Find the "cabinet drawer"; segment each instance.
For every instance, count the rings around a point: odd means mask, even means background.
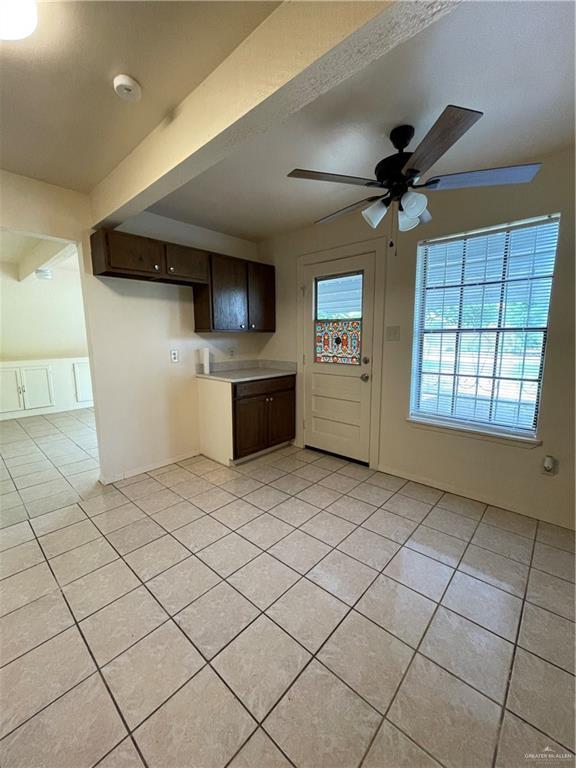
[[[287,390],[295,389],[295,374],[285,376],[235,384],[234,385],[233,398],[238,399],[248,397],[252,397]]]
[[[193,248],[175,244],[166,243],[166,261],[168,277],[176,281],[193,283],[198,282],[207,283],[209,279],[209,256],[207,252]]]

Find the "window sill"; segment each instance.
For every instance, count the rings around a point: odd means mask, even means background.
[[[503,444],[507,444],[511,446],[532,449],[541,445],[543,441],[536,438],[523,437],[500,433],[483,431],[457,425],[451,426],[446,425],[413,417],[407,417],[407,421],[413,426],[419,428],[451,434],[457,433],[460,436]]]

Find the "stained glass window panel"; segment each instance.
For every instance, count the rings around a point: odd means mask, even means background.
[[[317,320],[315,324],[315,363],[330,363],[354,365],[360,365],[361,335],[362,320]]]
[[[353,365],[360,365],[362,320],[363,273],[359,273],[317,278],[315,288],[315,363],[323,363]]]

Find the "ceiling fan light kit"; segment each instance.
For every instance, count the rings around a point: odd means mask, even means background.
[[[417,227],[420,223],[419,217],[412,217],[408,215],[405,211],[399,209],[398,214],[398,227],[399,231],[404,232],[408,231]]]
[[[432,217],[427,209],[427,197],[416,189],[432,191],[525,183],[531,182],[542,165],[537,163],[464,172],[432,177],[422,184],[416,184],[448,150],[482,117],[484,113],[474,110],[448,105],[417,147],[414,152],[405,151],[415,133],[414,127],[409,125],[396,126],[390,133],[390,140],[397,153],[381,159],[374,169],[375,179],[301,169],[295,169],[287,175],[292,178],[349,184],[370,188],[377,194],[347,206],[319,220],[314,223],[325,223],[345,214],[360,210],[365,221],[374,229],[381,223],[392,203],[398,203],[398,229],[404,232],[431,221]]]
[[[384,200],[379,199],[360,212],[365,221],[374,229],[376,229],[387,213],[389,204]]]
[[[402,210],[409,216],[413,218],[418,218],[427,208],[428,201],[425,195],[421,193],[409,190],[401,197],[401,202]]]

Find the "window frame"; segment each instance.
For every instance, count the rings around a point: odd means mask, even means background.
[[[542,395],[546,362],[551,307],[553,298],[560,232],[561,214],[554,213],[497,226],[478,229],[448,236],[419,241],[417,247],[416,277],[414,299],[414,310],[408,420],[419,426],[465,432],[480,437],[496,437],[525,443],[538,444]],[[495,332],[496,344],[503,333],[521,330],[525,333],[542,333],[542,347],[539,364],[533,428],[529,429],[502,425],[480,420],[467,419],[452,415],[424,412],[416,407],[420,402],[423,375],[423,351],[425,335],[425,294],[426,259],[421,249],[433,244],[446,244],[505,232],[507,241],[503,255],[502,280],[478,281],[483,286],[490,282],[500,286],[499,317],[497,327],[463,328],[460,319],[456,327],[437,330],[439,334],[454,334],[456,347],[453,378],[455,387],[457,378],[463,375],[457,373],[458,349],[463,332]],[[502,324],[503,300],[506,287],[510,281],[504,278],[510,232],[521,229],[526,229],[549,223],[557,223],[558,233],[552,271],[549,276],[542,275],[541,279],[551,278],[551,285],[545,325],[534,329],[529,326],[507,328]],[[497,351],[496,347],[492,377],[481,377],[497,382],[504,377],[496,376]],[[463,294],[466,284],[462,278],[460,283],[459,314],[461,318]],[[494,404],[494,383],[489,405],[490,413]],[[442,286],[444,290],[451,285],[446,280]],[[479,379],[477,372],[469,377]],[[466,266],[462,258],[462,273]],[[514,379],[521,384],[526,380]]]

